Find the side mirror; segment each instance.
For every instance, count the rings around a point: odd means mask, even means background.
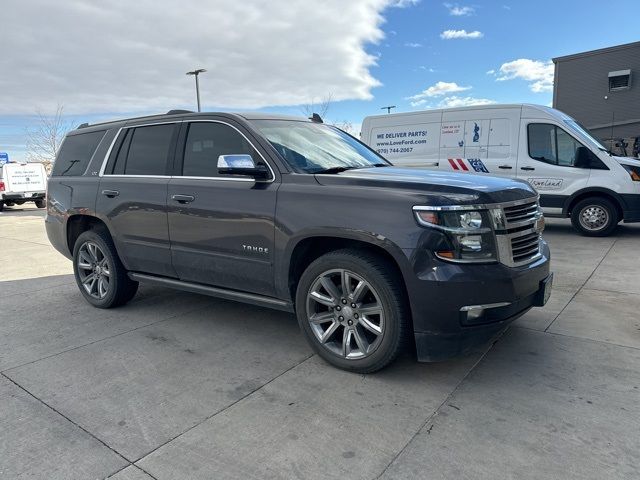
[[[593,153],[593,152],[586,147],[581,146],[576,149],[575,156],[574,167],[581,168],[591,168],[598,163],[598,159]]]
[[[241,175],[250,176],[259,179],[265,179],[269,177],[269,172],[265,165],[261,164],[256,165],[251,155],[245,154],[234,154],[230,155],[219,155],[217,163],[218,173],[221,175]]]

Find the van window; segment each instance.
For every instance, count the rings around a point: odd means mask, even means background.
[[[54,164],[52,172],[52,176],[76,176],[84,174],[94,153],[105,134],[106,130],[81,134],[67,136],[64,141]]]
[[[574,166],[577,147],[583,146],[564,130],[552,124],[528,124],[528,146],[529,156],[534,159],[548,163],[561,166]]]
[[[194,122],[189,125],[184,151],[183,176],[213,177],[218,175],[217,164],[219,155],[238,154],[247,154],[253,156],[254,162],[259,163],[258,154],[247,140],[235,129],[222,123],[206,122]]]
[[[167,165],[170,153],[170,148],[175,127],[175,124],[162,124],[152,126],[138,127],[132,132],[124,169],[124,175],[166,175]],[[120,170],[119,161],[114,170]]]

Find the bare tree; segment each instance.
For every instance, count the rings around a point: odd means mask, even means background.
[[[314,114],[312,113],[317,113],[320,117],[324,119],[329,110],[333,99],[333,94],[329,93],[320,101],[316,103],[314,98],[311,99],[311,103],[302,105],[300,109],[305,116],[309,118]]]
[[[336,127],[353,136],[356,136],[358,132],[355,132],[355,130],[352,123],[346,120],[341,121],[343,122],[335,122],[332,124]]]
[[[45,115],[39,110],[36,111],[36,124],[26,129],[27,139],[27,158],[29,162],[38,162],[43,163],[48,173],[50,172],[58,150],[67,132],[73,128],[72,123],[64,119],[63,112],[64,109],[62,105],[58,105],[53,115]]]

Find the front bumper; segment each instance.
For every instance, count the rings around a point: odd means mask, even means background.
[[[544,241],[541,249],[542,257],[529,265],[514,268],[499,264],[476,265],[444,263],[436,259],[422,260],[413,255],[415,276],[407,286],[413,316],[414,332],[418,361],[439,361],[466,353],[500,335],[509,324],[535,306],[541,306],[544,302],[545,284],[550,278],[549,264],[550,255],[548,247]],[[478,307],[486,307],[480,312]]]

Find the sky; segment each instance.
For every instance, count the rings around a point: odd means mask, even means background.
[[[494,103],[552,103],[553,57],[640,40],[636,29],[619,27],[624,18],[636,18],[640,12],[638,0],[619,0],[614,4],[617,12],[604,18],[601,2],[570,0],[440,2],[429,0],[187,0],[178,2],[167,0],[64,0],[3,0],[3,29],[0,44],[0,152],[8,152],[13,161],[27,158],[27,130],[37,125],[37,113],[50,114],[62,105],[68,125],[163,112],[177,108],[195,109],[195,81],[184,73],[195,68],[208,69],[200,77],[203,111],[265,111],[302,115],[306,105],[332,98],[326,121],[351,124],[357,133],[364,117],[384,113],[383,106],[396,105],[394,112]]]

